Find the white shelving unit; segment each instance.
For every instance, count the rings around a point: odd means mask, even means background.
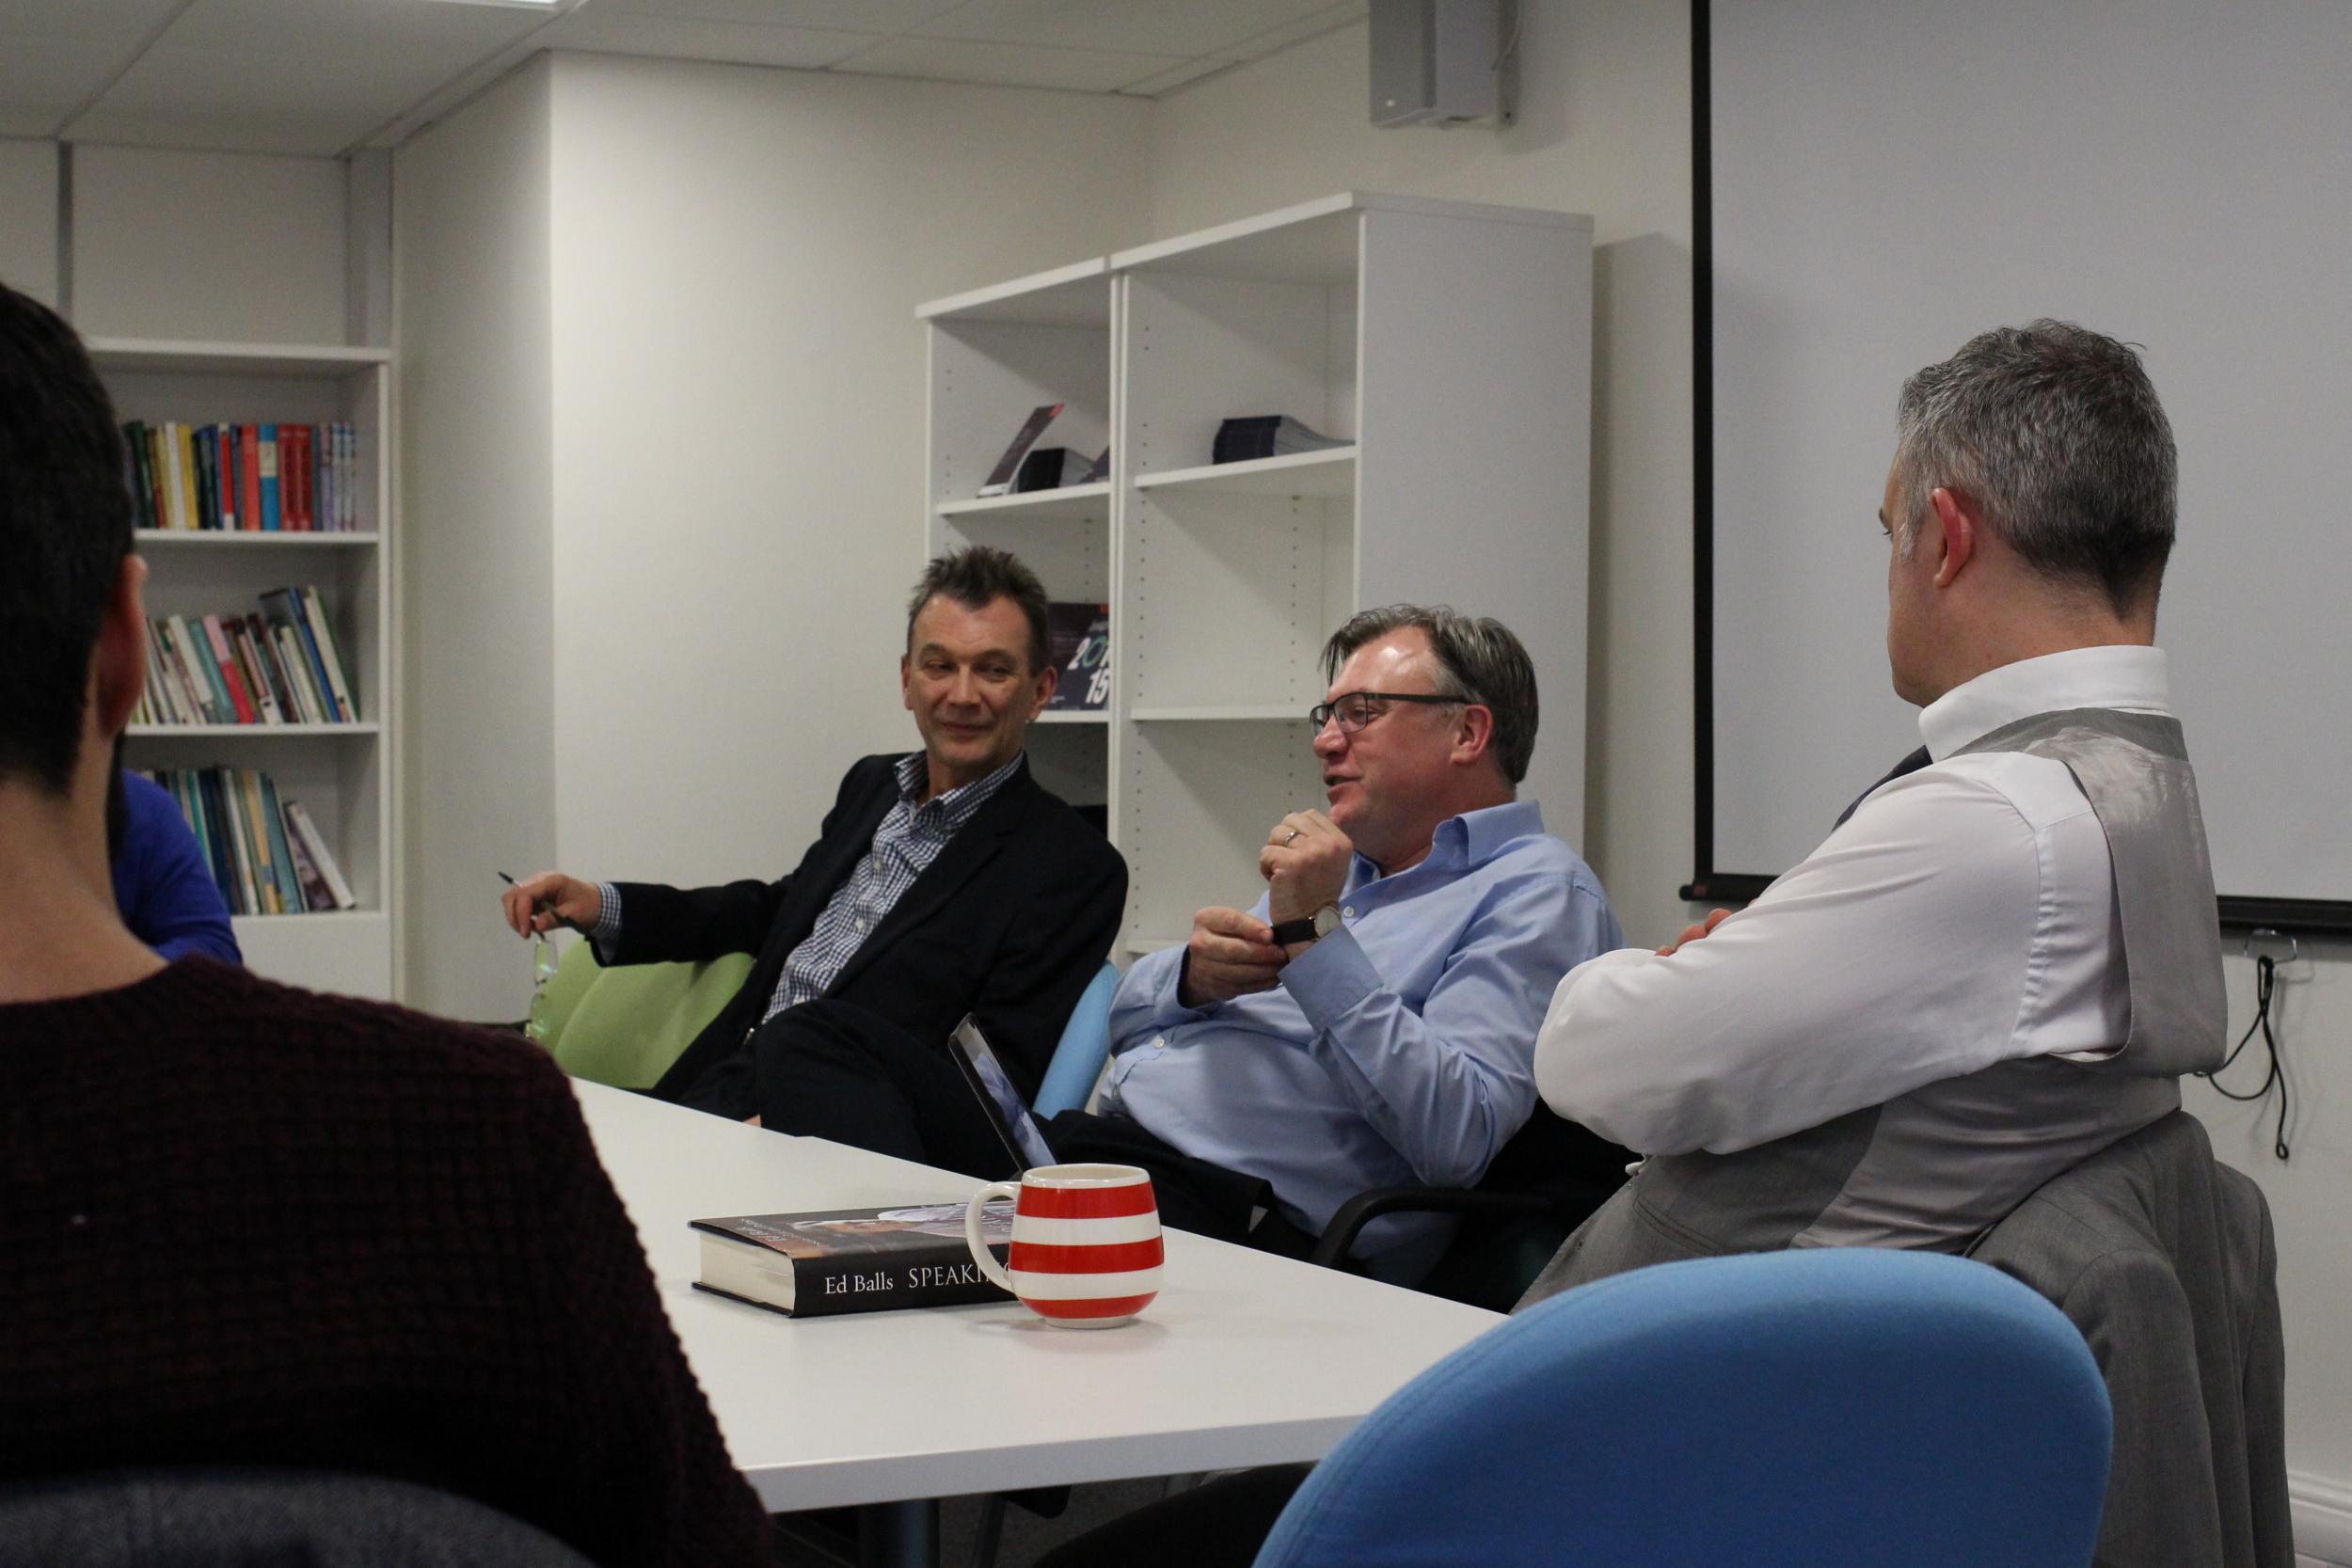
[[[1041,779],[1073,801],[1103,801],[1132,877],[1123,952],[1140,954],[1183,939],[1197,907],[1254,898],[1256,852],[1271,821],[1323,798],[1305,713],[1325,692],[1316,657],[1332,628],[1360,607],[1411,599],[1502,618],[1527,643],[1537,666],[1544,721],[1527,787],[1554,832],[1581,844],[1589,490],[1591,221],[1579,215],[1346,193],[925,306],[931,355],[927,552],[978,540],[1012,548],[1038,568],[1053,596],[1111,603],[1114,684],[1107,723],[1057,725],[1031,739]],[[1109,484],[977,501],[984,473],[1033,405],[1068,403],[1046,441],[1113,452]],[[1285,414],[1348,446],[1251,462],[1210,464],[1216,429],[1227,417]]]
[[[1066,405],[1040,442],[1096,453],[1109,443],[1113,413],[1111,305],[1106,263],[1099,259],[922,307],[917,315],[929,326],[928,466],[925,558],[968,544],[985,544],[1010,550],[1037,572],[1054,601],[1112,602],[1111,485],[1107,483],[979,499],[976,493],[1031,409],[1058,402]],[[1041,784],[1074,805],[1098,806],[1107,803],[1109,713],[1056,712],[1045,715],[1028,741],[1032,768]]]
[[[352,911],[234,918],[239,944],[255,972],[304,987],[377,998],[391,997],[397,924],[394,898],[396,660],[393,647],[395,562],[389,483],[391,439],[390,352],[380,348],[161,341],[98,338],[88,345],[122,420],[310,423],[348,420],[358,432],[358,530],[308,534],[141,531],[135,546],[151,567],[146,595],[151,616],[257,610],[261,593],[279,587],[315,585],[331,621],[362,721],[350,724],[132,726],[126,761],[135,768],[252,767],[271,774],[282,797],[300,800],[328,843],[360,907]]]

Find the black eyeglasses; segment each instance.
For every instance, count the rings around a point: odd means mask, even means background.
[[[1336,716],[1343,734],[1356,734],[1384,714],[1390,703],[1434,705],[1463,705],[1467,699],[1433,694],[1386,693],[1375,691],[1359,691],[1344,694],[1333,701],[1316,705],[1309,713],[1311,723],[1318,734]]]

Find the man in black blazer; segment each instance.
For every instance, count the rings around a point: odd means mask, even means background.
[[[1023,748],[1026,727],[1055,689],[1042,587],[1010,554],[977,546],[931,562],[912,601],[901,691],[925,743],[921,752],[866,757],[851,767],[814,844],[789,877],[691,891],[641,883],[591,883],[552,871],[523,880],[504,895],[509,925],[527,933],[568,923],[591,933],[600,963],[697,961],[738,951],[759,956],[744,986],[656,1085],[656,1095],[703,1110],[977,1173],[1000,1174],[1004,1155],[946,1053],[954,1025],[973,1012],[1025,1096],[1034,1097],[1070,1011],[1110,949],[1126,896],[1126,866],[1102,833],[1033,781]]]

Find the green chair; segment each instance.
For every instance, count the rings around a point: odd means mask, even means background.
[[[755,962],[755,955],[737,953],[701,963],[668,963],[600,967],[585,940],[572,944],[548,981],[537,1014],[547,1029],[544,1041],[566,1074],[609,1085],[635,1089],[651,1087],[742,986]]]

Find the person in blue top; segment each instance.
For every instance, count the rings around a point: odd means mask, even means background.
[[[243,963],[229,911],[200,847],[171,793],[142,775],[117,767],[115,798],[108,802],[113,892],[122,920],[135,937],[168,962],[193,953],[231,964]]]
[[[1597,878],[1568,845],[1546,832],[1536,802],[1517,798],[1536,736],[1536,677],[1523,644],[1498,621],[1402,604],[1357,614],[1324,649],[1329,693],[1311,717],[1327,809],[1293,811],[1271,828],[1258,866],[1266,889],[1252,909],[1201,909],[1187,944],[1139,959],[1117,991],[1109,1024],[1113,1053],[1095,1113],[1064,1113],[1043,1130],[1059,1157],[1123,1160],[1152,1169],[1168,1224],[1288,1252],[1360,1190],[1393,1185],[1470,1187],[1534,1110],[1534,1041],[1555,987],[1571,967],[1624,942]],[[1451,1228],[1439,1215],[1390,1215],[1365,1227],[1354,1254],[1374,1275],[1407,1283],[1427,1271]]]

